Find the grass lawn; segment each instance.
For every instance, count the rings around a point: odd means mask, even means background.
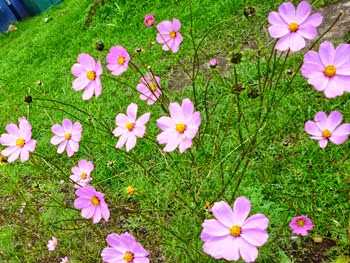
[[[276,11],[283,1],[230,0],[204,1],[126,1],[108,0],[91,11],[91,1],[66,0],[47,12],[19,23],[15,32],[0,35],[0,110],[0,134],[6,134],[5,126],[10,123],[18,124],[18,118],[26,117],[32,125],[32,138],[37,141],[35,150],[27,162],[7,162],[3,157],[0,166],[0,262],[59,262],[65,255],[73,262],[102,262],[101,251],[107,247],[106,236],[112,233],[131,233],[149,252],[150,262],[227,262],[222,259],[216,260],[203,252],[201,236],[203,220],[214,217],[210,209],[214,202],[225,201],[232,206],[237,197],[244,196],[251,201],[251,214],[262,213],[269,219],[268,229],[269,239],[259,250],[258,262],[350,262],[350,176],[349,141],[337,146],[331,143],[323,150],[304,130],[305,121],[312,120],[318,111],[330,112],[336,110],[343,114],[343,123],[350,123],[350,102],[348,93],[328,100],[322,92],[317,92],[301,75],[299,69],[306,51],[270,54],[276,42],[269,37],[267,17],[270,11]],[[200,112],[201,125],[191,147],[181,154],[178,149],[172,152],[164,152],[164,145],[158,143],[156,137],[161,131],[157,126],[157,120],[162,116],[169,116],[168,104],[174,102],[181,103],[185,97],[195,102],[194,110]],[[78,209],[74,208],[75,188],[69,177],[81,158],[94,163],[91,185],[103,194],[110,211],[110,220],[93,224],[91,219],[84,219]],[[82,91],[75,92],[71,86],[74,79],[71,70],[80,53],[88,53],[96,60],[100,59],[103,67],[101,97],[82,101]],[[150,111],[150,118],[144,138],[138,138],[136,147],[130,151],[115,148],[118,139],[111,134],[116,127],[115,117],[119,113],[124,113],[131,102],[138,104],[138,117]],[[66,153],[58,154],[56,146],[49,143],[53,135],[51,128],[54,124],[61,124],[64,117],[82,123],[83,131],[78,151],[70,159]],[[180,19],[183,39],[179,52],[175,54],[163,50],[156,40],[156,26],[162,20]],[[142,75],[151,70],[159,78],[163,94],[159,101],[151,106],[139,99],[140,93],[135,89]],[[111,47],[119,45],[125,47],[131,57],[128,70],[119,76],[112,76],[106,67],[106,57]],[[304,214],[312,220],[314,227],[307,235],[296,238],[288,226],[292,218]],[[143,20],[146,13],[153,13],[156,21],[154,27],[145,27]],[[50,253],[46,246],[53,235],[58,239],[57,248]],[[243,13],[246,7],[254,7],[255,13],[247,19]],[[209,61],[215,57],[218,63],[215,69],[209,67]],[[316,1],[314,6],[319,7],[335,1]],[[105,45],[102,51],[95,48],[99,40]],[[236,64],[233,60],[241,55],[241,61]],[[313,47],[316,51],[322,40]],[[130,194],[130,185],[136,190]]]

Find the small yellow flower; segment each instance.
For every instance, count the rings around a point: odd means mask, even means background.
[[[132,186],[131,185],[126,188],[126,193],[130,195],[134,195],[136,191],[136,189]]]

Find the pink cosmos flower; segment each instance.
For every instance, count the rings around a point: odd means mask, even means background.
[[[120,113],[116,116],[116,122],[117,128],[113,131],[114,137],[120,137],[116,145],[116,148],[122,148],[125,144],[127,152],[134,148],[136,144],[136,137],[141,138],[144,136],[146,129],[145,125],[149,120],[150,116],[149,112],[144,114],[138,119],[136,121],[138,106],[134,103],[130,103],[127,108],[127,115]]]
[[[294,234],[298,234],[304,236],[305,236],[309,233],[307,232],[313,229],[313,225],[311,219],[310,219],[304,215],[302,215],[300,216],[294,217],[291,221],[289,225],[292,230]]]
[[[350,44],[339,44],[335,50],[332,43],[325,41],[320,45],[318,54],[316,51],[310,51],[305,54],[303,64],[301,68],[302,75],[306,78],[308,78],[308,83],[314,86],[317,91],[323,91],[327,98],[333,98],[342,95],[344,91],[350,92]]]
[[[89,185],[86,185],[76,190],[75,194],[79,197],[74,201],[74,207],[78,209],[82,209],[81,214],[82,217],[88,219],[93,217],[93,224],[99,223],[102,217],[107,221],[108,221],[110,214],[108,207],[104,200],[104,194],[95,190],[95,188]]]
[[[111,71],[112,74],[118,76],[125,72],[127,70],[129,61],[130,61],[130,57],[127,51],[124,47],[120,46],[113,46],[110,50],[106,57],[107,65],[107,69]]]
[[[72,169],[73,174],[70,177],[70,178],[75,184],[75,188],[79,188],[86,185],[93,179],[90,175],[91,173],[94,169],[94,164],[91,162],[84,159],[83,159],[78,162],[78,166],[74,166]]]
[[[275,48],[280,51],[285,51],[289,49],[293,52],[300,50],[305,47],[305,42],[304,38],[310,40],[316,38],[317,34],[317,28],[322,22],[323,18],[321,14],[317,13],[310,16],[311,9],[311,5],[305,1],[301,1],[296,10],[291,2],[284,3],[279,7],[278,12],[271,12],[268,17],[268,20],[271,25],[268,29],[269,34],[273,38],[279,38],[276,44]]]
[[[141,93],[140,98],[142,100],[146,100],[148,105],[151,105],[155,103],[162,93],[159,87],[160,87],[160,77],[156,76],[154,76],[151,72],[147,72],[145,77],[140,77],[140,82],[137,86],[137,90]]]
[[[204,242],[203,248],[204,252],[217,259],[223,258],[229,261],[233,260],[237,261],[241,257],[246,262],[252,262],[256,260],[258,256],[258,247],[262,246],[268,239],[268,234],[266,230],[269,220],[264,214],[255,214],[247,219],[249,213],[251,208],[251,202],[244,197],[238,197],[234,203],[233,210],[225,201],[215,202],[211,210],[216,219],[206,219],[202,225],[203,226],[203,230],[201,234],[201,238]]]
[[[106,241],[110,247],[104,248],[101,254],[103,261],[109,263],[150,263],[148,258],[149,252],[143,248],[143,246],[138,242],[136,240],[132,235],[126,232],[126,233],[120,235],[113,233],[107,236]]]
[[[18,118],[19,126],[13,123],[6,125],[7,134],[2,134],[0,138],[0,144],[8,147],[0,152],[4,156],[9,156],[8,162],[14,162],[20,155],[21,162],[26,162],[29,158],[29,152],[34,152],[36,145],[36,140],[31,139],[32,133],[32,128],[31,124],[27,121],[25,117]]]
[[[158,33],[156,37],[157,42],[163,45],[162,50],[166,51],[170,49],[173,53],[177,53],[179,49],[180,45],[183,40],[183,38],[180,32],[178,32],[181,27],[181,23],[178,19],[174,18],[172,22],[167,20],[163,21],[156,26]]]
[[[64,257],[63,259],[62,257],[60,263],[69,263],[69,261],[68,257]]]
[[[57,151],[60,154],[66,149],[68,157],[72,157],[75,152],[78,152],[79,148],[79,141],[81,140],[82,126],[80,122],[75,122],[77,123],[72,124],[72,121],[69,119],[64,119],[62,122],[62,126],[58,124],[53,125],[52,130],[52,131],[55,135],[50,140],[51,144],[55,145],[59,144]]]
[[[146,15],[145,15],[144,19],[144,23],[147,27],[151,27],[154,23],[155,22],[155,18],[154,18],[153,14],[148,14]]]
[[[73,82],[73,89],[77,91],[84,90],[83,97],[82,95],[83,100],[87,100],[91,99],[94,93],[97,99],[100,95],[102,90],[100,76],[103,72],[101,62],[99,59],[96,65],[94,58],[87,54],[82,53],[78,57],[78,62],[73,65],[71,69],[73,75],[77,77]]]
[[[315,121],[307,121],[305,124],[305,130],[310,136],[311,134],[311,139],[318,140],[319,146],[324,149],[327,145],[329,140],[335,144],[339,145],[343,143],[348,137],[350,133],[350,123],[347,123],[340,125],[342,121],[343,117],[341,113],[337,111],[333,111],[328,115],[324,112],[317,112],[314,118]]]
[[[217,64],[217,62],[215,58],[214,58],[210,60],[209,63],[210,67],[212,68],[216,68]]]
[[[170,103],[169,108],[170,113],[170,117],[162,117],[157,120],[157,125],[162,131],[157,137],[158,143],[162,144],[166,144],[164,151],[169,152],[174,151],[178,146],[181,154],[187,149],[191,147],[193,138],[195,137],[198,131],[201,121],[200,112],[198,111],[194,112],[194,106],[191,100],[186,97],[182,102],[181,106],[177,103]]]
[[[47,247],[49,251],[54,251],[56,248],[58,242],[56,238],[57,237],[52,236],[52,239],[48,241]]]

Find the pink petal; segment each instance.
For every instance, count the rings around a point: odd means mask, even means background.
[[[126,124],[126,123],[130,122],[128,117],[124,114],[123,113],[119,113],[116,117],[115,121],[117,126],[124,128],[125,128]]]
[[[338,111],[332,111],[329,115],[327,121],[327,127],[330,132],[333,132],[337,126],[341,123],[343,118],[342,114]]]
[[[93,223],[95,224],[101,221],[102,216],[100,208],[100,206],[96,206],[95,208],[95,212],[93,216]]]
[[[129,133],[128,136],[128,138],[126,142],[126,151],[128,152],[135,147],[136,143],[136,137],[133,133]]]
[[[133,103],[130,103],[127,108],[127,115],[128,117],[130,122],[135,123],[136,121],[138,107],[137,104]]]
[[[62,154],[65,149],[67,144],[67,140],[63,140],[65,141],[62,141],[59,145],[57,149],[57,153]]]
[[[334,65],[335,65],[337,69],[337,74],[338,72],[338,68],[346,63],[349,63],[350,51],[350,45],[348,44],[339,44],[335,50],[334,59]]]
[[[125,134],[122,134],[118,141],[116,145],[116,148],[120,149],[121,148],[124,146],[128,138],[128,137],[127,133],[123,133]]]
[[[297,34],[301,35],[302,37],[310,40],[316,38],[316,37],[318,33],[316,29],[313,25],[308,24],[300,26],[297,32]]]
[[[181,139],[180,139],[176,137],[173,136],[169,138],[166,145],[163,150],[166,152],[171,152],[175,150],[178,146],[180,142]],[[158,139],[159,134],[157,137],[158,142],[161,143],[159,139],[158,141]]]
[[[289,24],[281,18],[281,17],[278,12],[272,11],[274,12],[270,12],[268,16],[268,21],[272,26],[283,27],[287,29],[289,33]]]
[[[322,62],[325,66],[329,65],[333,65],[334,61],[334,49],[333,44],[327,41],[326,41],[322,43],[319,48],[319,55]]]
[[[314,117],[314,119],[316,123],[316,125],[321,129],[319,130],[323,131],[328,128],[327,125],[328,118],[326,113],[324,112],[317,112]]]
[[[241,235],[242,238],[249,243],[254,246],[261,246],[267,242],[268,238],[269,237],[267,232],[265,230],[259,229],[243,229],[243,231]]]
[[[169,117],[164,117],[164,116],[160,118],[157,121],[157,125],[161,130],[165,130],[169,128],[175,128],[175,124],[176,125],[173,119]]]
[[[295,14],[295,9],[293,4],[289,2],[285,3],[283,3],[283,4],[279,6],[278,11],[281,17],[288,25],[292,22],[294,22]]]
[[[194,106],[191,100],[187,98],[185,98],[184,100],[183,98],[182,105],[182,109],[183,115],[185,120],[189,120],[192,116],[194,111]]]
[[[232,225],[235,225],[242,226],[244,222],[248,216],[251,208],[251,202],[247,199],[244,197],[237,197],[234,203],[233,212],[233,221],[230,227],[232,227]]]
[[[146,113],[140,116],[138,120],[136,121],[136,125],[144,125],[149,121],[150,117],[150,113],[148,113],[150,112]]]
[[[127,132],[127,129],[125,128],[118,127],[113,131],[113,135],[116,137],[118,137],[123,134]]]
[[[181,23],[178,19],[174,18],[173,20],[172,27],[174,31],[179,31],[181,27]]]
[[[17,148],[9,157],[7,161],[10,163],[14,162],[17,158],[18,159],[19,156],[21,152],[21,148]],[[6,156],[5,153],[4,155]]]
[[[203,230],[201,234],[201,239],[205,242],[213,237],[217,237],[221,236],[230,235],[230,229],[225,226],[215,219],[205,219],[202,225],[203,229]]]
[[[290,49],[293,53],[294,52],[298,51],[305,47],[305,41],[303,37],[297,33],[292,33],[290,37]]]
[[[310,16],[303,22],[301,26],[308,24],[313,25],[311,26],[317,27],[322,23],[323,17],[320,13],[315,13]]]
[[[249,228],[257,229],[261,229],[263,230],[267,228],[268,226],[269,220],[265,215],[261,214],[254,214],[254,215],[250,217],[246,220],[242,226],[243,229],[251,229]]]
[[[290,32],[287,26],[284,26],[275,25],[268,27],[268,31],[270,35],[271,38],[280,38],[290,33]]]
[[[56,135],[52,137],[50,141],[51,144],[56,145],[66,140],[65,139],[63,136],[58,136]]]
[[[53,125],[51,130],[52,130],[53,133],[60,136],[64,136],[65,135],[65,131],[61,125],[57,124],[56,124],[54,125]]]
[[[304,128],[307,133],[314,136],[322,136],[322,130],[317,126],[315,122],[311,121],[307,121],[305,124],[305,128]]]
[[[258,255],[258,251],[257,248],[246,241],[242,238],[240,239],[238,239],[239,245],[239,252],[242,258],[245,262],[253,262],[257,259]]]
[[[81,75],[86,75],[87,71],[81,64],[76,63],[72,66],[71,70],[73,75],[77,77],[79,77]]]
[[[72,121],[69,119],[63,119],[62,124],[64,125],[62,125],[65,132],[66,133],[71,133],[72,127]]]
[[[0,143],[5,146],[14,146],[16,145],[16,141],[18,138],[17,136],[9,134],[2,134],[0,138]]]
[[[11,124],[6,125],[6,128],[5,128],[8,133],[8,134],[16,136],[18,139],[19,135],[19,130],[17,126],[17,125],[11,123]]]
[[[219,237],[211,239],[207,241],[203,244],[203,248],[204,252],[210,255],[216,259],[225,258],[223,259],[230,260],[238,260],[240,256],[239,252],[238,239],[234,239],[232,236],[228,235],[228,236]]]
[[[214,205],[211,210],[213,214],[219,222],[225,226],[230,229],[233,225],[237,224],[241,218],[240,215],[237,214],[240,210],[241,209],[245,212],[243,207],[239,207],[244,204],[242,203],[240,199],[237,204],[238,206],[237,211],[233,212],[231,207],[225,202],[224,201],[216,202],[215,201]],[[236,206],[237,198],[235,202],[235,208]],[[250,211],[250,206],[249,209]]]
[[[91,99],[94,93],[94,82],[89,82],[89,83],[86,87],[83,93],[82,99],[84,100],[88,100]]]
[[[96,207],[95,208],[92,204],[87,207],[82,209],[81,214],[82,217],[88,219],[92,217],[95,213]]]
[[[179,146],[179,150],[181,154],[182,153],[186,150],[192,146],[192,139],[185,138],[187,139],[183,140],[180,140]]]
[[[276,46],[275,45],[276,50],[281,51],[285,51],[289,49],[290,47],[290,40],[291,34],[288,34],[282,37],[277,41]]]
[[[170,103],[169,108],[170,116],[176,124],[177,123],[183,123],[184,121],[184,119],[182,109],[178,103]]]
[[[328,140],[323,138],[324,139],[322,139],[318,141],[319,145],[319,147],[323,149],[324,148],[327,146],[328,142]]]
[[[88,54],[83,53],[79,55],[78,58],[79,63],[87,69],[90,70],[94,70],[95,68],[95,62],[93,58]]]
[[[296,14],[296,20],[295,22],[299,24],[303,23],[309,16],[309,15],[311,11],[311,6],[308,2],[304,1],[301,1],[297,7]]]

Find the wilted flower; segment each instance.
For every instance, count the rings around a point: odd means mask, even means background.
[[[97,40],[95,43],[95,49],[99,51],[103,51],[104,49],[104,44],[101,40]]]
[[[101,95],[102,87],[100,77],[103,71],[100,59],[97,63],[96,63],[93,57],[88,54],[81,53],[78,57],[78,62],[73,65],[71,69],[73,75],[77,77],[73,82],[73,89],[77,91],[84,90],[83,97],[82,95],[83,100],[91,99],[94,94],[97,98]]]
[[[298,234],[304,236],[305,236],[309,233],[307,232],[313,229],[313,225],[311,219],[310,219],[304,215],[302,215],[300,216],[294,217],[291,221],[289,225],[292,230],[294,234]]]
[[[268,29],[269,34],[273,38],[278,38],[275,48],[280,51],[285,51],[289,49],[293,52],[297,51],[305,47],[305,42],[304,38],[310,40],[316,38],[317,34],[317,28],[322,22],[323,18],[321,14],[317,13],[310,16],[311,10],[311,5],[305,1],[301,1],[296,10],[293,4],[289,2],[284,3],[279,7],[278,12],[271,12],[268,17],[268,20],[271,25]]]
[[[104,262],[111,263],[150,263],[148,258],[149,252],[143,248],[143,247],[140,243],[136,241],[135,237],[130,234],[126,232],[126,233],[120,235],[113,233],[107,236],[106,240],[109,246],[109,247],[103,249],[101,255]]]
[[[305,124],[305,130],[310,136],[311,134],[311,139],[318,140],[319,146],[324,149],[327,145],[329,140],[335,144],[342,144],[348,137],[350,133],[350,123],[347,123],[340,125],[342,121],[343,117],[341,113],[337,111],[333,111],[328,115],[324,112],[317,112],[314,118],[315,121],[307,121]]]
[[[75,188],[79,188],[86,185],[93,179],[90,175],[94,168],[94,164],[91,162],[84,159],[83,159],[78,162],[78,166],[74,166],[72,169],[73,174],[69,177],[74,183],[75,181]]]
[[[327,98],[333,98],[342,95],[344,91],[350,92],[350,44],[339,44],[335,50],[332,43],[325,41],[320,45],[318,54],[316,51],[308,51],[305,55],[303,64],[301,68],[302,75],[306,78],[308,78],[308,83],[314,86],[317,91],[323,91]]]
[[[153,15],[154,14],[147,14],[146,16],[145,14],[144,20],[144,24],[149,27],[153,25],[155,21],[155,19]]]
[[[161,44],[163,44],[162,49],[166,51],[170,49],[173,53],[177,53],[179,49],[180,45],[183,40],[183,38],[180,32],[177,32],[181,29],[181,24],[179,20],[175,18],[174,17],[173,22],[167,20],[163,21],[156,26],[158,33],[156,37],[157,42]]]
[[[104,200],[104,194],[95,190],[95,188],[89,185],[86,185],[78,189],[77,189],[75,193],[78,197],[74,202],[74,207],[78,209],[82,209],[81,214],[82,217],[88,219],[93,217],[93,224],[99,223],[102,217],[107,221],[108,221],[110,214],[108,207]]]
[[[170,117],[162,117],[157,120],[157,126],[163,131],[157,137],[157,141],[161,144],[166,144],[164,151],[169,152],[174,151],[178,146],[181,154],[187,149],[191,147],[192,141],[196,135],[198,131],[201,121],[200,112],[198,111],[194,112],[194,106],[191,100],[186,97],[182,102],[181,106],[177,103],[170,103],[169,108],[170,113]]]
[[[112,74],[118,76],[125,72],[127,70],[129,61],[130,61],[130,56],[125,48],[121,46],[113,46],[110,50],[106,57],[107,65],[107,69],[111,71]]]
[[[130,187],[129,185],[126,189],[126,193],[130,195],[134,195],[136,191],[135,187],[134,187],[130,185]]]
[[[151,72],[147,72],[145,77],[140,77],[140,82],[137,86],[137,90],[141,93],[140,98],[142,100],[146,100],[148,105],[151,105],[155,103],[162,93],[162,92],[159,87],[160,87],[160,77],[156,76],[154,76]]]
[[[249,200],[244,197],[238,197],[234,203],[233,210],[225,201],[215,202],[211,210],[216,219],[206,219],[202,225],[203,226],[203,230],[201,234],[201,238],[204,242],[203,248],[204,252],[217,259],[223,258],[229,261],[233,260],[237,261],[241,257],[246,262],[252,262],[256,260],[258,256],[258,251],[257,247],[262,246],[268,239],[268,234],[266,230],[269,220],[264,214],[255,214],[247,219],[251,208],[251,204]]]
[[[59,144],[57,151],[60,154],[66,149],[68,157],[74,156],[72,155],[79,150],[79,141],[81,140],[82,126],[80,122],[77,122],[73,124],[71,123],[73,122],[69,119],[64,119],[62,122],[63,125],[56,124],[52,127],[52,131],[55,135],[50,140],[51,144],[55,145]]]
[[[149,121],[150,113],[143,114],[140,118],[136,120],[138,107],[136,103],[130,103],[127,108],[127,115],[120,113],[116,116],[116,122],[117,128],[113,131],[114,137],[120,137],[116,145],[116,148],[122,148],[125,144],[127,152],[134,148],[136,144],[136,137],[141,138],[144,136],[146,129],[145,124]]]
[[[7,147],[6,149],[2,150],[1,154],[6,157],[9,156],[7,160],[9,162],[14,162],[19,156],[22,162],[26,162],[29,158],[29,152],[34,152],[36,145],[36,140],[31,139],[32,133],[32,127],[25,117],[18,118],[19,126],[13,123],[6,125],[7,134],[2,134],[0,138],[0,144]]]
[[[52,239],[48,241],[47,247],[49,251],[54,251],[56,248],[58,242],[56,238],[57,237],[52,236]]]

